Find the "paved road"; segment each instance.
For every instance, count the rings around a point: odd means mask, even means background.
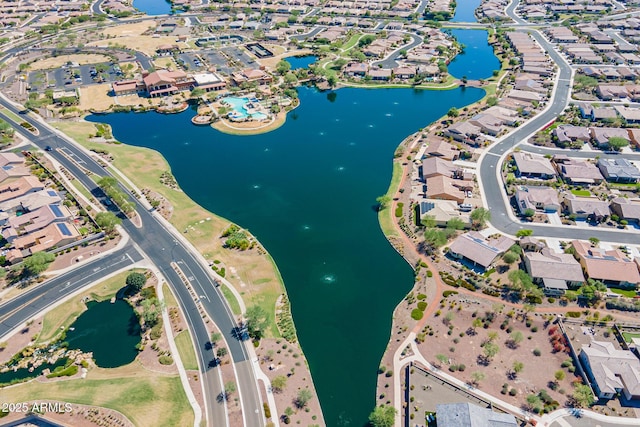
[[[105,12],[101,9],[102,3],[106,0],[97,0],[91,5],[91,9],[93,13],[98,15],[103,14],[105,14]]]
[[[130,237],[164,274],[169,284],[177,296],[186,315],[198,352],[198,356],[203,371],[206,396],[207,412],[210,425],[221,426],[226,425],[226,416],[220,410],[221,405],[217,403],[216,397],[222,391],[216,368],[208,364],[214,359],[213,352],[207,345],[209,338],[204,323],[192,298],[178,275],[170,266],[171,262],[176,262],[182,269],[196,293],[203,296],[199,299],[207,313],[221,330],[234,363],[239,363],[249,359],[244,343],[235,338],[236,321],[219,289],[209,273],[189,250],[151,213],[147,210],[131,195],[143,225],[142,229],[136,227],[125,217],[122,224]],[[107,172],[87,154],[40,122],[25,114],[20,115],[40,131],[40,136],[33,136],[9,117],[0,112],[0,117],[14,125],[16,131],[22,134],[40,148],[50,145],[54,150],[48,153],[52,156],[94,194],[101,194],[92,178],[87,175],[86,170],[98,176],[106,176]],[[238,373],[239,383],[237,388],[242,400],[244,414],[248,425],[259,427],[264,424],[261,401],[257,391],[257,383],[252,369],[240,369]],[[19,115],[19,110],[2,98],[0,104]]]
[[[295,39],[299,41],[304,41],[304,40],[312,38],[326,28],[322,26],[316,26],[313,30],[307,33],[298,35],[294,35],[290,36],[290,39]]]
[[[143,256],[134,248],[132,244],[128,244],[123,248],[110,254],[99,257],[90,262],[38,285],[32,285],[32,287],[15,298],[0,304],[0,339],[9,332],[36,316],[43,310],[63,298],[103,277],[115,272],[142,260]]]
[[[505,10],[506,15],[509,17],[518,24],[527,24],[527,22],[516,15],[515,11],[517,8],[519,4],[519,0],[512,0]]]
[[[413,48],[423,43],[423,38],[415,34],[406,33],[411,36],[412,42],[402,46],[392,52],[392,53],[382,60],[373,62],[371,66],[375,67],[381,64],[383,69],[390,69],[398,66],[396,61],[400,56],[400,51],[408,51]]]

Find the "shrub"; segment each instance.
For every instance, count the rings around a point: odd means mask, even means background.
[[[443,293],[443,297],[449,297],[447,296],[458,294],[458,291],[452,290],[445,290]]]
[[[417,306],[420,311],[425,311],[427,307],[427,303],[423,301],[419,301],[421,302],[418,302]]]
[[[581,312],[575,311],[570,311],[566,312],[566,314],[567,317],[575,318],[579,318],[581,316]]]
[[[393,375],[393,371],[391,370],[387,370],[385,374],[385,377],[392,377]]]
[[[465,371],[466,367],[467,366],[463,364],[459,364],[458,367],[458,371],[462,372]]]
[[[164,355],[159,357],[159,363],[163,365],[170,365],[174,363],[174,362],[171,356]]]
[[[533,350],[533,354],[538,357],[541,356],[541,350],[537,348]]]
[[[509,395],[512,396],[516,396],[517,392],[516,389],[513,388],[509,390]]]
[[[431,278],[433,275],[433,274],[431,270],[427,270],[426,273],[427,277]]]
[[[417,320],[418,320],[422,319],[423,315],[423,311],[417,308],[412,310],[411,315],[412,319]]]
[[[425,294],[421,293],[419,294],[418,294],[416,298],[419,300],[423,300],[426,299],[427,296]]]
[[[268,419],[271,418],[271,414],[269,405],[265,402],[263,405],[265,417],[266,418]]]

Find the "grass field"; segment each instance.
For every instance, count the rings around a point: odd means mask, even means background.
[[[5,108],[0,108],[0,111],[2,111],[2,113],[9,117],[13,120],[19,124],[25,120],[22,119],[17,115],[11,111]]]
[[[631,342],[633,338],[640,338],[640,333],[635,333],[623,332],[622,335],[626,342]]]
[[[94,148],[106,150],[114,157],[113,165],[126,175],[139,188],[148,188],[161,194],[170,202],[174,209],[174,213],[170,221],[180,232],[187,231],[184,235],[208,260],[220,260],[227,266],[236,268],[233,275],[227,267],[227,278],[240,290],[247,306],[258,304],[270,313],[270,330],[273,336],[279,337],[274,318],[274,309],[277,298],[284,290],[281,278],[268,255],[261,255],[256,251],[240,251],[224,249],[220,235],[231,223],[226,219],[219,217],[199,206],[182,191],[170,188],[160,183],[160,178],[163,173],[170,172],[170,167],[164,158],[157,152],[149,149],[120,144],[108,144],[89,141],[88,137],[96,132],[95,124],[87,122],[57,122],[54,126],[88,149]]]
[[[44,317],[42,330],[35,343],[42,343],[50,341],[60,334],[63,329],[67,329],[79,315],[86,310],[86,306],[82,301],[83,298],[88,297],[98,301],[103,301],[109,299],[115,295],[119,289],[125,286],[125,280],[130,271],[126,271],[100,282],[80,294],[73,297],[47,313]],[[134,271],[145,271],[143,270],[131,270]]]
[[[136,361],[124,367],[106,370],[94,369],[89,372],[87,379],[78,379],[44,383],[33,381],[8,388],[7,393],[3,393],[5,402],[19,402],[48,399],[58,401],[99,406],[113,409],[121,412],[137,426],[185,426],[193,424],[194,416],[179,378],[177,375],[168,375],[147,371]],[[104,378],[93,378],[94,371],[98,371],[95,376]]]
[[[188,330],[184,330],[175,336],[175,342],[181,359],[184,367],[187,370],[197,370],[198,366],[192,340]]]
[[[236,298],[232,292],[226,285],[222,284],[221,287],[222,292],[226,300],[227,300],[234,315],[238,315],[241,314],[241,309],[239,304]]]
[[[393,210],[390,205],[378,212],[378,217],[381,229],[387,237],[394,236],[399,236],[394,225]],[[393,170],[391,182],[388,190],[386,194],[392,197],[396,194],[402,178],[402,167],[400,163],[394,161],[393,166]]]
[[[585,197],[589,197],[591,196],[591,192],[587,190],[571,190],[571,193],[577,196]]]
[[[610,289],[613,293],[621,295],[628,298],[632,298],[636,296],[637,295],[636,290],[630,289],[626,289],[610,288]]]

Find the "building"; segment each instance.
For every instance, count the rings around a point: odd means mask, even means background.
[[[636,199],[634,200],[630,200],[626,198],[621,197],[617,197],[611,201],[610,207],[613,213],[617,215],[621,220],[625,220],[630,223],[640,223],[640,200]]]
[[[436,411],[437,427],[516,427],[519,425],[515,417],[511,414],[499,413],[495,412],[488,408],[484,408],[470,403],[454,403],[450,404],[437,404]]]
[[[272,76],[263,70],[259,69],[245,69],[243,70],[232,74],[231,79],[234,84],[239,86],[243,83],[256,83],[260,85],[269,84],[273,80]]]
[[[629,160],[622,158],[618,158],[614,159],[610,158],[602,158],[598,160],[597,165],[602,174],[608,181],[628,183],[636,183],[640,178],[640,171]]]
[[[439,157],[428,157],[422,161],[422,175],[424,179],[432,177],[441,175],[442,176],[453,177],[455,173],[459,168],[452,163],[452,162]]]
[[[10,243],[20,236],[37,231],[47,226],[52,223],[69,221],[72,215],[66,206],[53,204],[41,207],[31,212],[18,216],[13,216],[8,219],[8,226],[2,230],[2,236]]]
[[[13,199],[44,189],[44,185],[34,176],[23,176],[12,182],[0,186],[0,203],[6,202]]]
[[[442,227],[446,226],[447,222],[452,219],[458,219],[462,221],[466,228],[470,228],[471,224],[470,216],[469,212],[463,212],[460,210],[457,202],[448,200],[424,200],[419,203],[421,220],[429,217],[433,219],[436,225]]]
[[[451,244],[449,248],[449,254],[453,257],[457,259],[469,261],[475,266],[485,269],[489,268],[495,261],[500,256],[516,242],[505,235],[498,238],[488,239],[475,231],[471,231],[457,237]]]
[[[516,191],[515,198],[519,213],[523,215],[529,209],[551,213],[559,211],[561,206],[556,190],[547,186],[520,186]]]
[[[449,200],[460,204],[464,202],[467,192],[473,190],[473,182],[462,180],[457,180],[445,175],[434,175],[426,179],[426,184],[427,188],[426,193],[426,197],[430,199]]]
[[[26,213],[37,209],[43,206],[51,204],[56,204],[61,202],[62,198],[57,191],[49,189],[44,189],[33,193],[29,193],[23,196],[19,197],[0,203],[0,211],[4,214]]]
[[[45,227],[39,230],[17,238],[13,243],[15,249],[22,251],[24,255],[46,250],[72,243],[80,238],[80,234],[74,225],[60,222],[58,223],[52,223]]]
[[[481,136],[481,128],[467,121],[458,121],[443,131],[443,136],[450,138],[456,141],[463,142],[472,146],[479,146],[484,140]]]
[[[601,200],[596,197],[583,197],[577,196],[571,193],[564,193],[563,198],[563,204],[566,210],[570,215],[574,215],[578,219],[588,219],[592,221],[600,222],[607,218],[610,214],[609,203]]]
[[[591,246],[590,242],[575,240],[571,243],[575,251],[575,256],[581,265],[588,278],[600,281],[608,286],[628,288],[635,288],[640,282],[640,274],[636,263],[628,259],[624,253],[617,249],[607,250]]]
[[[571,254],[557,253],[553,250],[549,248],[544,248],[539,252],[524,252],[524,262],[527,273],[530,275],[535,283],[543,287],[546,295],[561,295],[570,287],[580,287],[585,281],[584,275],[581,266]]]
[[[556,172],[552,165],[550,160],[545,157],[526,152],[514,152],[512,155],[517,170],[516,172],[518,176],[533,178],[548,179],[555,178]]]
[[[190,90],[195,81],[184,72],[180,70],[171,71],[167,70],[158,70],[151,73],[147,72],[148,71],[143,72],[143,82],[146,90],[150,97],[154,97],[171,95],[183,90]]]
[[[116,81],[112,83],[112,91],[115,96],[120,96],[137,94],[139,92],[146,90],[144,83],[137,80],[123,80],[121,81]]]
[[[226,83],[224,79],[218,75],[214,73],[199,73],[192,76],[195,83],[194,88],[199,88],[207,91],[205,92],[222,90],[226,88]]]
[[[580,351],[579,359],[585,371],[593,386],[595,394],[601,399],[612,399],[620,392],[627,400],[640,401],[640,360],[631,351],[616,349],[613,343],[609,342],[592,341],[588,346],[583,346]]]
[[[566,182],[575,185],[599,185],[605,179],[596,165],[586,160],[568,158],[564,156],[557,156],[553,158],[559,173]]]
[[[425,149],[424,154],[430,157],[438,157],[443,159],[452,161],[457,159],[460,152],[451,144],[443,140],[435,140],[437,141],[430,142],[427,148]]]

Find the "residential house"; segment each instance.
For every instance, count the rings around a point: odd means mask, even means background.
[[[640,108],[634,108],[618,105],[614,107],[618,115],[622,118],[629,124],[636,124],[640,123]]]
[[[489,408],[485,408],[471,403],[452,403],[448,404],[437,404],[436,408],[437,422],[438,427],[492,427],[496,426],[505,427],[517,427],[519,424],[515,417],[510,414],[495,412]]]
[[[451,244],[449,248],[449,254],[454,258],[470,262],[475,266],[485,269],[489,268],[496,260],[499,257],[513,245],[515,241],[506,236],[488,239],[475,231],[471,231],[457,237]]]
[[[466,121],[458,121],[443,131],[443,136],[452,138],[454,140],[478,147],[484,140],[481,136],[481,128]]]
[[[560,203],[556,189],[546,186],[520,186],[516,191],[515,198],[519,213],[522,215],[529,209],[550,213],[557,212],[560,208]]]
[[[502,129],[503,121],[496,117],[490,114],[484,113],[479,113],[472,117],[468,122],[473,125],[478,127],[482,132],[492,136],[496,136],[500,133]]]
[[[618,158],[614,159],[610,158],[602,158],[598,160],[597,165],[602,174],[608,181],[628,183],[636,183],[640,178],[640,170],[628,160],[623,158]]]
[[[593,140],[594,144],[597,148],[605,148],[605,149],[610,147],[609,140],[614,137],[623,139],[630,143],[630,139],[629,134],[627,130],[622,128],[594,127],[591,127],[590,130]]]
[[[530,236],[525,236],[520,238],[519,245],[523,251],[528,252],[539,252],[543,250],[543,249],[547,247],[545,242],[534,237]]]
[[[610,207],[612,212],[618,216],[621,220],[625,220],[630,223],[640,224],[640,200],[638,199],[631,200],[626,198],[621,197],[617,197],[611,201]]]
[[[367,74],[368,70],[368,66],[366,63],[352,62],[346,65],[343,70],[343,74],[354,77],[356,76],[363,77]]]
[[[392,73],[391,69],[379,68],[370,68],[367,72],[367,76],[368,76],[372,79],[370,80],[379,81],[387,81],[391,79]]]
[[[24,176],[12,182],[0,186],[0,203],[6,202],[13,199],[45,189],[44,186],[36,176]]]
[[[640,275],[637,264],[630,260],[619,249],[606,250],[592,246],[590,242],[575,240],[571,243],[575,251],[575,256],[582,266],[588,278],[601,281],[608,286],[621,287],[628,287],[635,288],[640,282]]]
[[[422,175],[424,179],[440,175],[445,176],[452,178],[456,172],[459,168],[452,163],[452,162],[439,157],[428,157],[422,161]]]
[[[593,386],[595,394],[601,399],[612,399],[620,392],[627,400],[640,401],[640,360],[629,350],[616,349],[612,342],[598,341],[592,340],[589,345],[581,348],[579,355],[579,359],[585,371]]]
[[[571,193],[563,193],[563,204],[565,209],[569,214],[574,216],[578,219],[588,219],[592,221],[601,222],[610,215],[609,203],[601,200],[596,197],[583,197],[577,196]]]
[[[415,77],[417,72],[415,66],[405,65],[394,67],[392,71],[395,78],[404,80],[409,79]]]
[[[443,227],[452,219],[457,219],[462,221],[466,228],[470,228],[471,224],[470,216],[469,212],[463,212],[459,210],[459,205],[456,201],[446,200],[434,200],[422,200],[419,205],[420,209],[420,218],[423,219],[428,216],[434,220],[436,225]]]
[[[452,161],[457,159],[460,151],[456,149],[453,145],[443,140],[437,140],[430,142],[424,153],[429,157],[437,157],[443,159]]]
[[[585,143],[591,141],[591,134],[589,128],[579,126],[567,125],[560,125],[552,131],[554,135],[560,143],[568,144],[579,141]]]
[[[6,152],[4,153],[0,153],[0,168],[7,166],[20,166],[24,165],[25,161],[24,157],[23,157],[11,152]]]
[[[549,248],[545,248],[538,252],[524,252],[524,262],[526,270],[536,284],[542,286],[546,295],[561,295],[570,287],[576,288],[582,285],[585,281],[584,275],[581,266],[571,254],[559,253]]]
[[[575,159],[564,156],[554,156],[554,161],[557,166],[558,171],[566,183],[577,185],[598,185],[605,179],[596,165],[587,160]]]
[[[10,243],[20,236],[34,232],[43,228],[52,223],[59,222],[66,222],[73,216],[65,206],[52,204],[41,207],[31,212],[18,216],[13,216],[9,218],[7,227],[2,230],[2,236]]]
[[[430,199],[449,200],[454,201],[459,204],[464,203],[467,192],[473,189],[473,181],[457,180],[445,175],[436,175],[426,178],[426,184],[427,188],[426,193],[426,197]]]
[[[71,243],[79,239],[81,235],[73,224],[58,222],[60,223],[52,223],[41,229],[22,236],[15,239],[13,243],[14,248],[27,253],[32,254],[36,252],[43,251]]]
[[[526,152],[514,152],[512,155],[516,168],[516,175],[524,177],[531,178],[550,179],[555,178],[556,172],[550,160],[542,156]]]
[[[57,191],[49,189],[43,189],[43,190],[27,194],[23,196],[14,198],[10,200],[0,203],[0,212],[8,214],[23,213],[32,211],[49,204],[56,204],[62,201],[62,198]]]

